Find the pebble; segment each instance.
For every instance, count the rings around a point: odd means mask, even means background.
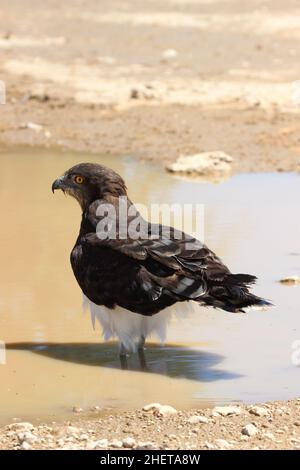
[[[172,59],[178,56],[178,54],[177,50],[173,49],[167,49],[162,52],[162,57],[165,59]]]
[[[108,439],[103,439],[96,441],[97,443],[97,447],[104,448],[108,447]]]
[[[152,411],[154,415],[159,416],[165,417],[166,416],[173,415],[177,414],[177,410],[171,406],[169,405],[162,405],[158,403],[152,403],[148,405],[144,405],[143,410],[147,412]]]
[[[240,415],[241,411],[239,407],[235,406],[220,406],[213,408],[212,413],[213,416],[224,416],[236,415]]]
[[[17,423],[14,423],[8,426],[9,431],[10,430],[17,431],[32,431],[34,428],[33,424],[29,422],[21,422]]]
[[[188,419],[188,423],[193,424],[204,423],[208,423],[208,418],[204,416],[193,415]]]
[[[226,440],[224,439],[217,439],[216,438],[215,443],[220,449],[228,449],[233,446]]]
[[[249,409],[249,413],[259,417],[267,416],[269,413],[269,412],[266,408],[258,406],[254,406]]]
[[[273,440],[275,440],[275,437],[273,433],[267,432],[268,433],[264,433],[263,436],[268,439]]]
[[[139,441],[137,445],[137,450],[151,450],[159,448],[154,443],[150,441],[146,442]]]
[[[36,436],[29,431],[25,431],[27,432],[21,432],[17,434],[17,437],[20,443],[24,442],[25,441],[29,443],[32,443],[37,441],[38,440],[37,436]]]
[[[43,126],[39,124],[32,122],[25,122],[27,123],[23,123],[20,125],[20,129],[29,129],[33,130],[37,132],[40,132],[43,128]]]
[[[300,282],[300,277],[296,275],[291,275],[293,276],[290,276],[280,279],[280,282],[284,284],[299,284]]]
[[[80,429],[78,427],[72,426],[67,426],[65,430],[65,434],[70,435],[76,435],[80,433]]]
[[[97,446],[97,441],[87,441],[86,443],[86,447],[84,447],[88,450],[94,450]]]
[[[32,449],[31,445],[26,441],[25,441],[20,445],[20,449],[23,450],[28,450]]]
[[[76,413],[82,413],[83,411],[83,409],[79,407],[74,406],[72,409],[73,412]]]
[[[136,444],[136,443],[135,439],[131,437],[126,437],[128,438],[123,439],[122,443],[124,448],[133,448]]]
[[[201,176],[215,179],[218,181],[229,175],[231,171],[232,157],[221,151],[215,151],[211,152],[204,152],[192,155],[182,155],[173,163],[167,166],[166,169],[170,172],[180,174],[184,174],[192,176]]]
[[[123,446],[123,445],[122,441],[115,439],[113,439],[110,443],[109,441],[109,446],[115,448],[122,448]]]
[[[135,99],[137,100],[139,99],[152,100],[159,97],[161,92],[155,87],[154,86],[149,84],[143,85],[141,84],[136,87],[131,89],[130,96],[131,99]]]
[[[245,435],[251,437],[257,434],[258,430],[257,430],[256,426],[251,423],[244,426],[241,431],[243,435]]]

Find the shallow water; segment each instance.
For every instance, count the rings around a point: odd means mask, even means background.
[[[73,406],[88,408],[95,405],[131,408],[155,401],[182,407],[201,406],[233,400],[251,402],[299,396],[300,370],[291,360],[293,342],[300,339],[300,287],[288,287],[277,282],[280,277],[293,274],[300,275],[300,220],[299,216],[300,176],[295,174],[280,174],[238,175],[219,185],[179,180],[166,174],[159,168],[130,159],[84,155],[52,151],[23,149],[1,153],[0,203],[2,222],[0,237],[1,262],[0,267],[0,339],[5,343],[6,363],[0,366],[0,421],[5,422],[17,417],[23,419],[67,417]],[[171,322],[166,347],[151,343],[146,351],[150,372],[139,371],[136,357],[130,358],[130,371],[120,371],[116,343],[102,343],[99,327],[93,331],[88,313],[83,316],[81,293],[73,277],[69,263],[69,253],[77,236],[81,211],[74,200],[51,192],[51,182],[65,170],[79,161],[96,161],[112,167],[122,174],[127,182],[131,198],[141,203],[159,202],[200,203],[205,204],[205,242],[222,257],[234,272],[249,272],[260,277],[255,292],[272,300],[277,306],[267,311],[253,311],[248,314],[233,314],[201,308],[191,316]]]

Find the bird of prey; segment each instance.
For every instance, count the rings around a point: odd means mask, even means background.
[[[162,341],[165,336],[167,323],[175,304],[183,311],[192,302],[204,306],[209,306],[231,312],[243,312],[246,307],[261,307],[272,305],[267,301],[251,293],[248,288],[255,282],[256,277],[248,274],[233,274],[221,260],[201,242],[187,234],[156,223],[153,237],[153,225],[143,219],[138,212],[128,210],[134,206],[127,195],[127,190],[124,180],[113,170],[101,165],[92,163],[81,163],[71,168],[53,182],[52,192],[59,189],[72,196],[79,202],[82,212],[80,231],[71,254],[71,265],[77,281],[90,308],[93,324],[98,320],[102,326],[104,338],[118,337],[120,345],[120,356],[122,368],[127,368],[127,353],[138,350],[141,366],[145,367],[144,348],[145,340],[151,334],[156,334]],[[98,233],[99,225],[105,218],[111,228],[115,222],[116,231],[113,237],[109,231]],[[131,236],[129,228],[137,214],[140,220],[138,236]],[[126,205],[127,215],[125,226],[120,213],[120,201]],[[108,207],[115,210],[114,215],[108,215]]]

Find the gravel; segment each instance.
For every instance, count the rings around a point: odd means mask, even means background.
[[[36,425],[30,422],[15,422],[0,428],[0,449],[28,450],[33,449],[76,449],[90,450],[113,449],[142,450],[161,449],[207,449],[300,449],[300,399],[283,402],[276,402],[251,406],[228,405],[211,409],[175,410],[171,405],[149,404],[140,410],[124,411],[116,409],[100,409],[91,416],[88,412],[82,412],[70,421],[62,423],[48,423]],[[161,410],[170,410],[166,415]]]

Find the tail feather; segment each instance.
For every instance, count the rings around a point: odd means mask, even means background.
[[[213,282],[208,285],[208,292],[201,300],[207,305],[222,309],[231,312],[245,312],[245,309],[249,307],[263,309],[272,306],[273,304],[267,300],[257,296],[249,292],[249,286],[255,283],[257,277],[247,274],[228,274],[223,280],[222,282]]]

